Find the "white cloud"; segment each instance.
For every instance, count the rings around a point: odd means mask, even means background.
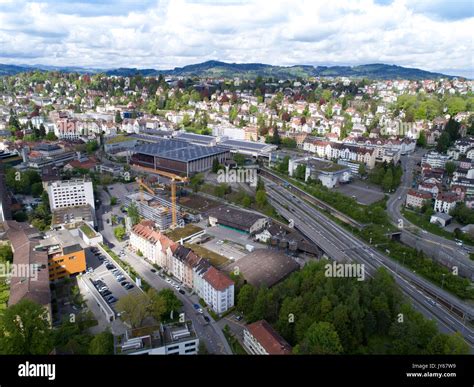
[[[335,2],[300,0],[197,1],[193,0],[133,1],[129,0],[103,1],[98,7],[92,0],[25,2],[0,0],[0,62],[59,65],[80,65],[106,68],[119,66],[138,67],[170,68],[212,59],[236,62],[260,62],[274,64],[355,64],[381,62],[421,68],[434,71],[462,72],[473,69],[473,43],[471,31],[474,19],[466,9],[466,2],[460,1],[461,11],[451,9],[457,4],[436,1],[434,5],[406,0],[383,1],[381,5],[371,0],[343,0]]]

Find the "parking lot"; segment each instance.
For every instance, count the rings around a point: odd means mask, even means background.
[[[122,297],[131,293],[140,292],[140,289],[133,283],[133,279],[113,261],[109,259],[102,253],[98,249],[94,251],[89,249],[87,255],[88,279],[92,280],[99,297],[102,297],[112,308],[116,312],[120,312],[115,309],[116,302]]]
[[[365,205],[369,205],[380,200],[384,199],[384,194],[381,188],[365,181],[359,180],[355,180],[349,184],[345,184],[338,186],[335,190],[349,197],[353,197],[359,203]]]

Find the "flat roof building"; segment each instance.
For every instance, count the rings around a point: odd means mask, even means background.
[[[185,141],[162,139],[155,143],[151,143],[138,146],[134,149],[134,153],[131,159],[131,163],[141,166],[173,173],[184,176],[190,176],[194,174],[211,170],[214,159],[218,159],[219,163],[223,163],[226,159],[230,157],[230,153],[228,149],[215,146],[205,146],[195,145]]]
[[[190,320],[183,323],[167,324],[161,324],[157,326],[146,327],[129,330],[122,336],[121,344],[116,345],[115,350],[115,354],[130,355],[194,355],[198,354],[199,346],[199,339]]]
[[[213,226],[220,225],[243,231],[250,234],[253,234],[264,228],[268,223],[268,218],[259,214],[238,209],[229,206],[223,205],[218,207],[210,209],[207,213],[210,225]]]
[[[244,256],[234,263],[232,263],[225,268],[226,272],[233,272],[237,266],[241,274],[248,283],[258,288],[263,287],[268,288],[273,286],[287,277],[292,273],[300,269],[299,264],[294,260],[281,251],[270,249],[255,249],[254,251]]]

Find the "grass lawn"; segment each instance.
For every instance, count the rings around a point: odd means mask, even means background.
[[[218,267],[224,266],[231,262],[230,260],[225,257],[221,255],[211,251],[202,246],[195,244],[191,244],[185,243],[185,247],[192,249],[195,253],[204,258],[208,259],[213,266]]]
[[[93,238],[98,235],[96,233],[96,232],[90,228],[90,226],[86,224],[83,224],[80,228],[81,231],[89,238]]]
[[[198,232],[202,230],[202,228],[198,226],[191,224],[187,224],[185,227],[181,228],[177,228],[167,233],[166,234],[167,237],[176,242],[177,242],[181,239]]]

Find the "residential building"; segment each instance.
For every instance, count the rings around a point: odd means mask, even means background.
[[[73,179],[75,180],[70,180],[49,182],[47,186],[47,191],[49,198],[50,207],[52,211],[61,208],[81,206],[89,205],[93,209],[95,209],[94,195],[92,182],[85,179]]]
[[[431,201],[432,197],[432,194],[428,192],[412,189],[410,189],[407,194],[406,199],[406,207],[420,208],[423,206],[426,201]]]
[[[212,266],[209,266],[208,270],[202,276],[202,289],[196,289],[199,296],[204,299],[207,305],[211,307],[214,312],[220,315],[229,309],[234,306],[234,282],[225,274]]]
[[[435,151],[430,151],[423,156],[421,162],[422,166],[424,164],[428,164],[433,168],[444,168],[446,163],[447,162],[452,160],[452,157],[448,155],[444,155],[439,153]]]
[[[86,260],[85,251],[81,246],[77,239],[67,230],[60,230],[56,231],[51,231],[45,239],[41,240],[40,245],[37,247],[47,253],[49,272],[49,277],[50,281],[58,280],[70,277],[86,270]]]
[[[260,320],[246,326],[243,333],[244,341],[244,346],[247,351],[248,352],[253,355],[288,355],[292,353],[292,348],[271,326],[266,320]]]
[[[443,192],[439,194],[438,193],[437,199],[436,197],[434,208],[435,212],[439,212],[448,214],[456,205],[456,204],[459,199],[459,198],[457,194],[453,192]]]

